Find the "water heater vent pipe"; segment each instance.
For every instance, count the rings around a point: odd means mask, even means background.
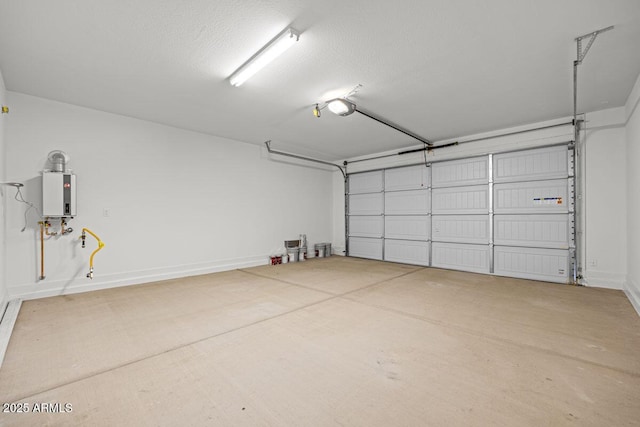
[[[66,166],[70,159],[68,155],[64,151],[58,150],[53,150],[48,155],[48,160],[52,167],[51,172],[58,172],[62,173],[67,172]]]

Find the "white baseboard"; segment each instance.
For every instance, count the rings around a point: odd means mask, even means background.
[[[96,272],[93,280],[86,278],[84,270],[80,275],[64,280],[41,281],[35,284],[31,283],[8,287],[10,298],[18,298],[26,300],[98,290],[145,283],[231,270],[268,264],[267,255],[244,258],[223,260],[215,262],[166,267],[147,270],[134,271],[105,275]]]
[[[624,291],[626,295],[640,317],[640,286],[634,281],[630,278],[626,279],[624,287]]]
[[[344,256],[346,251],[344,246],[334,246],[333,245],[332,250],[333,255]]]
[[[0,312],[0,367],[1,367],[9,342],[14,326],[18,316],[22,301],[18,298],[13,300],[9,301],[4,311]]]
[[[625,282],[625,275],[619,273],[593,270],[589,270],[584,273],[583,285],[590,287],[595,287],[611,289],[622,290]]]

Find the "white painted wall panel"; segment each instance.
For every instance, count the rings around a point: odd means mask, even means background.
[[[349,194],[375,193],[383,191],[383,171],[376,171],[349,175]]]
[[[432,175],[433,187],[463,186],[467,185],[485,184],[489,182],[488,167],[488,156],[472,158],[443,162],[435,163],[432,166]]]
[[[419,165],[417,166],[405,167],[386,170],[384,175],[385,183],[385,191],[392,191],[418,189],[429,187],[429,169],[423,165]]]
[[[368,194],[363,194],[349,195],[349,215],[382,215],[384,207],[384,193],[372,193]]]
[[[380,260],[382,260],[383,239],[378,239],[355,237],[349,237],[349,256]]]
[[[489,274],[489,246],[479,245],[434,242],[432,245],[432,266],[436,267]]]
[[[232,140],[22,94],[10,91],[6,100],[11,107],[11,116],[1,115],[5,123],[6,177],[26,184],[22,189],[25,199],[40,204],[42,179],[39,172],[45,165],[46,154],[53,149],[62,149],[72,157],[69,165],[77,176],[78,217],[68,223],[75,233],[46,241],[45,280],[38,280],[39,253],[35,249],[38,230],[37,215],[29,214],[26,232],[20,232],[24,224],[24,206],[11,198],[5,205],[6,225],[4,237],[6,241],[6,268],[0,274],[5,276],[10,298],[37,298],[175,278],[267,264],[269,254],[278,253],[283,242],[305,233],[311,243],[331,240],[332,172],[295,164],[270,160],[261,147]],[[88,226],[104,240],[106,247],[95,256],[95,279],[89,281],[85,276],[95,243],[88,243],[84,251],[77,246],[78,236],[82,226]],[[185,245],[185,227],[166,225],[176,221],[176,207],[180,207],[180,222],[199,234]],[[132,245],[133,235],[142,236],[138,245]],[[109,209],[109,217],[103,217],[103,209]]]
[[[0,231],[0,259],[0,313],[4,313],[6,305],[9,299],[7,277],[5,250],[6,245],[7,223],[5,214],[6,210],[5,205],[7,199],[3,196],[7,194],[11,194],[13,189],[3,186],[0,198]],[[8,179],[5,173],[5,166],[6,162],[5,153],[5,131],[8,121],[8,116],[0,113],[0,166],[0,182],[4,182]],[[1,69],[0,72],[0,105],[7,105],[5,98],[6,94],[5,86]]]
[[[429,213],[430,205],[430,194],[428,190],[424,189],[425,190],[416,190],[392,192],[385,192],[385,214],[390,215],[423,215]]]
[[[494,249],[494,260],[495,264],[494,269],[495,274],[505,276],[565,283],[569,280],[569,251],[556,249],[525,248],[496,246]]]
[[[427,242],[399,240],[385,239],[384,254],[385,261],[404,263],[427,266],[429,265],[429,243]]]
[[[393,239],[416,240],[429,240],[431,228],[431,218],[428,216],[385,216],[385,237]]]
[[[494,215],[494,243],[497,245],[538,247],[546,248],[569,249],[569,236],[570,218],[569,214],[541,214],[537,215]]]
[[[568,177],[568,148],[565,146],[522,151],[512,153],[498,154],[494,156],[494,182],[526,181],[531,180],[562,178]]]
[[[384,234],[384,216],[349,216],[349,236],[381,238]]]
[[[489,244],[490,223],[488,215],[434,215],[432,218],[432,241],[442,242]]]
[[[433,199],[432,206],[432,214],[484,214],[489,212],[489,187],[486,185],[480,185],[474,186],[432,189],[432,195]]]
[[[530,213],[565,213],[569,211],[568,188],[568,179],[560,179],[558,180],[524,182],[504,183],[494,185],[494,213],[499,214]]]

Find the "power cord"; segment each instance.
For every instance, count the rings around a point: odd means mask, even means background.
[[[21,188],[20,187],[16,187],[17,192],[16,190],[15,200],[25,204],[29,207],[25,210],[24,215],[24,226],[21,230],[21,232],[25,232],[28,223],[27,216],[30,210],[34,209],[39,216],[41,216],[39,211],[37,207],[32,203],[25,200],[21,192]]]

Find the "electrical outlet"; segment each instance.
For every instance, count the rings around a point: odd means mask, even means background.
[[[110,217],[110,209],[106,208],[104,208],[103,211],[103,217]]]

